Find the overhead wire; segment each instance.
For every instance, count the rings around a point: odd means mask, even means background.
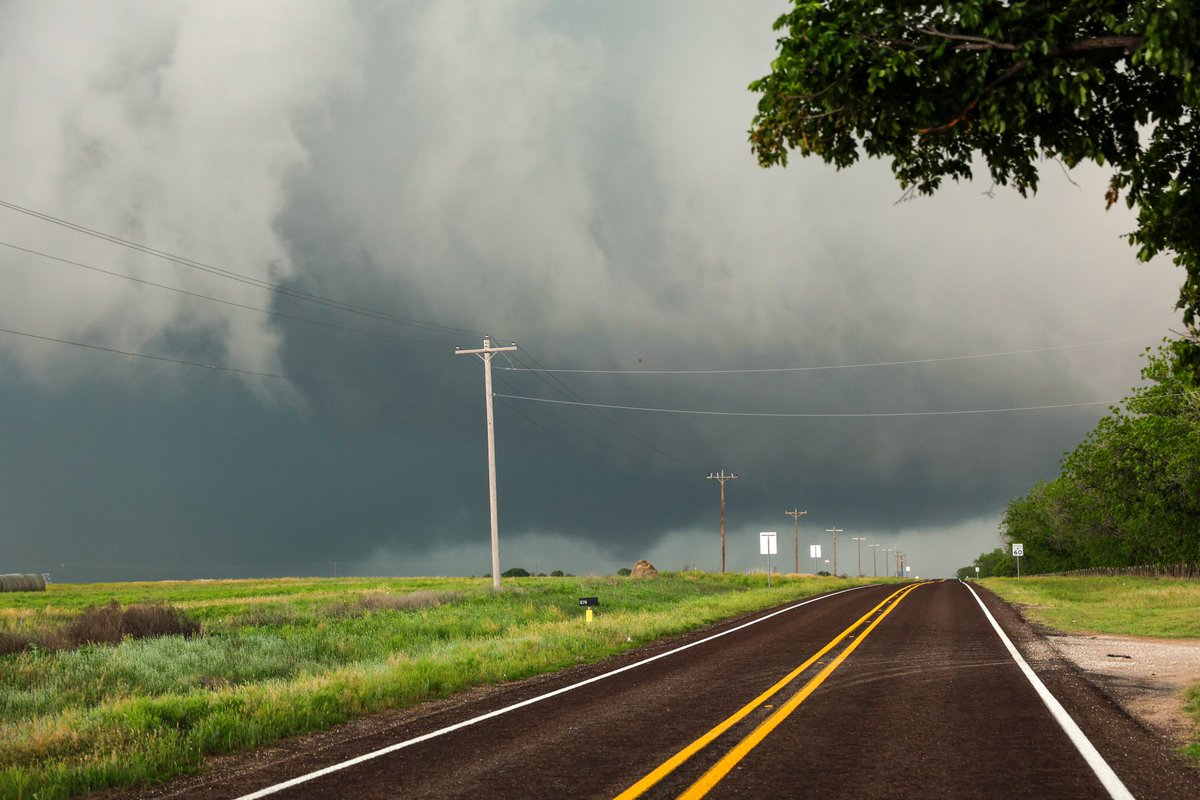
[[[705,416],[783,418],[872,418],[971,415],[1061,409],[1105,405],[1112,406],[1125,402],[1121,400],[1111,400],[1001,408],[931,411],[887,412],[757,412],[681,409],[656,407],[646,407],[569,401],[546,398],[496,394],[500,398],[558,405],[579,406],[615,410]]]
[[[539,375],[543,382],[553,382],[555,390],[564,397],[573,398],[576,402],[571,404],[591,409],[587,412],[592,416],[641,446],[675,461],[679,463],[686,463],[683,459],[672,453],[666,451],[647,441],[620,424],[595,410],[598,406],[591,406],[576,392],[555,375],[547,372],[548,378],[542,374],[546,370],[525,370]],[[518,353],[518,362],[521,356],[528,357],[539,369],[542,365],[528,349],[523,347]]]
[[[0,246],[87,270],[190,297],[209,301],[274,317],[296,321],[341,331],[384,338],[397,341],[445,346],[449,346],[447,342],[416,338],[328,322],[244,304],[151,281],[24,247],[0,240]]]
[[[789,367],[676,370],[542,368],[535,369],[527,368],[504,368],[513,371],[538,371],[550,374],[645,375],[709,375],[804,372],[900,366],[981,359],[1059,351],[1112,344],[1144,341],[1146,337],[1124,337],[1112,339],[1036,348],[985,353],[888,361]]]
[[[410,326],[456,334],[482,337],[483,334],[463,328],[424,321],[409,317],[394,314],[326,297],[239,273],[130,240],[0,199],[0,206],[31,217],[183,266],[267,290],[278,295],[308,302],[367,317]]]
[[[361,389],[394,389],[399,387],[346,382],[244,369],[159,355],[142,353],[36,334],[30,332],[4,328],[0,328],[0,333],[109,353],[113,354],[224,372],[286,380],[301,383],[307,383]]]

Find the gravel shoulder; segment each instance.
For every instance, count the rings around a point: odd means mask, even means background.
[[[1200,641],[1163,639],[1105,634],[1068,634],[1042,629],[1042,633],[1057,652],[1075,665],[1131,715],[1150,728],[1182,745],[1196,738],[1196,720],[1184,709],[1187,689],[1200,684]]]
[[[1129,715],[1148,729],[1179,746],[1200,740],[1200,728],[1195,717],[1185,710],[1187,690],[1200,684],[1200,639],[1172,639],[1100,633],[1070,633],[1051,628],[1031,618],[1021,603],[1007,603],[1054,654],[1071,664]]]

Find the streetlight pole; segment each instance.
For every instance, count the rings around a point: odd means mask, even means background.
[[[845,531],[842,529],[838,529],[836,526],[830,529],[826,529],[826,532],[832,533],[832,544],[833,548],[832,559],[833,576],[836,577],[838,575],[837,568],[837,534]]]
[[[851,538],[857,542],[858,570],[858,577],[862,577],[861,558],[861,552],[862,542],[865,541],[865,537],[853,537]]]

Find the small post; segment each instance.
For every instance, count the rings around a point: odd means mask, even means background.
[[[768,575],[768,588],[772,586],[771,565],[771,555],[777,553],[777,532],[760,532],[760,554],[767,555]]]
[[[593,606],[598,606],[599,602],[598,597],[582,597],[578,599],[580,607],[585,607],[585,622],[587,625],[591,625],[593,621]]]

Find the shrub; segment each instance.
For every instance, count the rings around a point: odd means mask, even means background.
[[[133,604],[124,609],[114,600],[105,605],[88,607],[61,629],[32,629],[20,631],[0,631],[0,654],[9,654],[28,650],[31,646],[46,651],[54,651],[72,649],[88,644],[118,644],[125,638],[147,638],[172,635],[192,636],[201,632],[199,623],[189,618],[179,609],[163,604]]]

